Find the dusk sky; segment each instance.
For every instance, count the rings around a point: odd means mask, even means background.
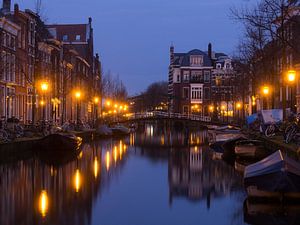
[[[238,23],[237,24],[229,18],[231,6],[240,6],[250,1],[239,0],[125,0],[44,0],[42,14],[48,23],[87,23],[89,17],[93,17],[95,51],[100,53],[103,65],[104,72],[110,71],[115,74],[119,74],[120,78],[124,81],[130,95],[138,93],[144,90],[151,82],[163,80],[167,80],[168,74],[169,52],[169,47],[172,42],[174,43],[176,52],[188,51],[197,48],[205,51],[209,42],[213,43],[213,49],[217,51],[222,51],[229,54],[233,54],[241,34]],[[19,3],[21,9],[28,8],[34,9],[34,4],[35,0],[16,0],[12,3]]]

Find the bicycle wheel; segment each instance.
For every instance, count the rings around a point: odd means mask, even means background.
[[[287,144],[291,142],[294,138],[297,133],[297,129],[294,128],[296,127],[292,127],[287,133],[286,136],[285,141]]]
[[[275,135],[275,126],[274,125],[270,125],[266,128],[265,132],[265,136],[269,138]]]

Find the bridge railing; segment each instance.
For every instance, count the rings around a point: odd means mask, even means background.
[[[195,121],[210,122],[211,122],[211,117],[207,116],[195,115],[191,114],[191,115],[176,113],[172,113],[157,111],[151,111],[153,112],[135,113],[131,114],[127,116],[128,121],[129,120],[138,119],[157,118],[164,118],[179,119],[183,119]]]

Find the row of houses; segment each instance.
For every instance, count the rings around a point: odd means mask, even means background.
[[[299,14],[295,14],[284,26],[288,31],[286,37],[289,44],[285,46],[285,52],[283,55],[283,47],[280,40],[275,40],[266,44],[264,48],[255,55],[250,64],[245,64],[238,60],[234,60],[224,53],[217,53],[212,50],[212,46],[210,43],[206,52],[196,49],[190,51],[186,53],[175,53],[174,46],[170,46],[169,85],[168,89],[170,112],[186,114],[199,114],[207,116],[214,116],[222,119],[232,117],[243,119],[248,115],[264,109],[285,109],[287,112],[300,113],[300,81],[299,77],[300,65],[300,44],[299,40],[300,32],[299,26],[300,22],[300,18]],[[288,81],[288,74],[293,71],[296,75],[292,82]]]
[[[3,0],[3,5],[1,10],[0,27],[0,49],[1,53],[0,74],[0,116],[3,118],[10,118],[15,117],[25,123],[34,122],[43,119],[54,121],[60,123],[70,120],[80,119],[85,120],[91,120],[96,117],[95,113],[100,111],[95,108],[101,106],[99,101],[93,101],[101,97],[101,62],[98,54],[94,54],[92,18],[89,18],[87,24],[45,24],[41,19],[39,15],[28,9],[23,11],[19,9],[19,5],[15,4],[13,9],[11,9],[11,0]]]

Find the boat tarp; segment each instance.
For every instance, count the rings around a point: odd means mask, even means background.
[[[270,124],[277,123],[275,124],[282,122],[283,118],[283,113],[282,109],[273,109],[269,110],[263,110],[261,111],[262,117],[264,124]]]
[[[292,173],[296,175],[300,176],[300,164],[292,159],[286,156],[284,158],[282,153],[280,150],[260,161],[256,163],[250,165],[246,167],[244,175],[245,178],[247,178],[265,175],[280,172],[280,171],[284,171]]]

